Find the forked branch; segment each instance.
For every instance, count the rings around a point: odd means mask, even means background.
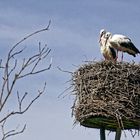
[[[20,130],[14,129],[6,132],[5,127],[7,120],[8,120],[16,115],[21,115],[28,111],[29,109],[35,101],[37,101],[40,96],[44,93],[45,93],[46,85],[46,81],[43,86],[42,90],[38,90],[36,96],[33,98],[28,102],[27,103],[28,96],[26,96],[30,93],[26,92],[22,95],[17,88],[17,105],[17,109],[11,111],[10,112],[8,108],[7,114],[3,113],[7,111],[4,110],[6,106],[9,102],[9,98],[14,95],[15,89],[16,91],[15,87],[19,80],[29,76],[33,76],[44,72],[50,69],[52,65],[52,58],[47,66],[42,66],[42,62],[44,62],[47,58],[51,51],[51,49],[47,47],[47,44],[43,47],[41,47],[41,43],[39,43],[38,51],[33,55],[28,57],[29,58],[23,58],[22,62],[22,64],[20,58],[19,60],[19,56],[23,55],[25,48],[21,49],[17,47],[23,42],[29,38],[41,32],[49,30],[50,25],[52,21],[49,21],[48,26],[40,30],[38,30],[26,36],[14,45],[12,47],[8,53],[7,55],[7,59],[5,60],[0,59],[0,69],[2,74],[1,78],[0,97],[0,113],[3,114],[0,118],[0,122],[2,135],[3,136],[2,140],[4,140],[9,137],[22,133],[23,133],[26,128],[26,125],[24,125],[23,129]]]

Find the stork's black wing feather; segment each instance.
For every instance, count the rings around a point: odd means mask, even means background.
[[[116,57],[116,52],[114,48],[109,47],[112,54],[114,60]]]
[[[134,51],[137,55],[137,53],[140,53],[140,52],[131,41],[129,42],[121,42],[120,45],[124,47]]]

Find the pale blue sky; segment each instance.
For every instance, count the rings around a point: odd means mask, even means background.
[[[27,122],[27,129],[23,134],[10,138],[13,140],[47,140],[45,139],[54,140],[86,140],[99,140],[99,130],[93,129],[86,129],[78,124],[73,129],[73,124],[74,118],[71,118],[71,108],[73,101],[73,96],[67,96],[64,98],[58,98],[58,95],[71,85],[65,82],[71,79],[71,75],[61,72],[57,68],[58,65],[65,70],[75,71],[79,65],[83,64],[83,61],[96,59],[100,61],[103,57],[100,53],[98,42],[99,32],[103,27],[113,33],[119,33],[124,34],[130,37],[136,46],[136,47],[140,49],[140,41],[139,43],[140,32],[139,28],[140,22],[140,0],[131,1],[133,0],[19,0],[1,0],[0,5],[0,53],[2,58],[4,57],[11,46],[27,34],[39,29],[45,27],[51,18],[52,22],[49,31],[35,36],[22,44],[21,46],[25,46],[28,48],[26,52],[28,56],[36,49],[39,41],[43,44],[47,43],[52,50],[50,57],[53,57],[53,65],[51,70],[32,79],[27,79],[26,83],[19,83],[18,87],[23,91],[33,91],[42,86],[42,82],[47,81],[47,93],[40,98],[32,107],[28,112],[19,119],[14,119],[9,123],[9,127],[12,128],[21,122],[21,125]],[[135,58],[126,54],[124,56],[124,60],[129,61],[135,60],[137,63],[140,60],[139,55]],[[123,133],[122,140],[129,140],[133,138],[130,135],[125,138]],[[107,140],[113,140],[114,135],[110,133]],[[30,88],[30,83],[32,83],[32,90]],[[136,135],[135,140],[140,139]]]

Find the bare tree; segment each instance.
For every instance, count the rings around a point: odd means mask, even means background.
[[[38,51],[34,54],[33,55],[28,57],[29,58],[23,58],[22,62],[21,64],[21,60],[19,64],[19,60],[18,57],[24,53],[25,49],[25,48],[20,49],[19,45],[27,39],[38,33],[49,30],[49,27],[51,22],[49,20],[49,23],[47,27],[43,29],[34,32],[28,35],[18,42],[13,46],[12,46],[7,55],[7,56],[6,60],[1,59],[0,62],[0,72],[1,76],[0,83],[1,81],[0,88],[0,121],[2,140],[4,140],[9,137],[22,133],[23,133],[26,128],[26,123],[20,130],[18,127],[7,131],[5,127],[7,124],[7,120],[17,115],[21,115],[25,113],[40,96],[45,92],[46,84],[45,82],[44,85],[41,90],[40,88],[36,94],[36,96],[31,98],[31,100],[27,102],[26,99],[27,99],[28,91],[23,94],[19,93],[19,89],[16,89],[17,94],[16,95],[15,103],[17,108],[12,110],[12,111],[7,110],[6,112],[5,107],[9,102],[9,98],[14,94],[15,94],[15,88],[19,80],[20,80],[26,77],[33,76],[46,71],[50,69],[52,64],[52,60],[50,60],[49,65],[49,66],[40,67],[40,63],[42,63],[42,61],[45,61],[51,50],[47,46],[41,47],[41,43],[39,43]]]

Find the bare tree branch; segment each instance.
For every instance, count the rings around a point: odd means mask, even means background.
[[[15,44],[10,51],[9,50],[8,56],[11,56],[12,51],[20,44],[26,40],[27,39],[31,37],[31,36],[35,36],[34,35],[44,31],[50,30],[49,29],[51,22],[51,21],[50,19],[48,26],[47,27],[40,30],[34,32],[28,35]]]
[[[6,119],[1,126],[2,134],[2,140],[4,140],[12,136],[20,134],[24,132],[26,128],[26,123],[21,130],[16,130],[19,128],[17,127],[16,129],[10,130],[7,132],[5,132],[5,127]]]
[[[27,94],[26,92],[20,100],[19,93],[17,93],[17,95],[19,106],[19,110],[17,111],[12,111],[9,113],[4,117],[2,117],[4,118],[0,120],[0,123],[4,122],[6,120],[10,117],[14,115],[19,115],[25,113],[37,99],[45,92],[46,87],[46,83],[44,83],[44,86],[42,90],[40,91],[39,89],[38,92],[37,96],[30,101],[26,107],[22,110],[22,103],[25,98]]]
[[[50,25],[52,21],[49,21],[48,25],[45,29],[38,30],[26,36],[14,45],[12,47],[8,53],[7,56],[6,60],[4,62],[1,58],[0,61],[0,68],[2,73],[3,71],[1,78],[0,97],[0,113],[3,114],[0,118],[1,131],[2,135],[2,140],[8,139],[7,138],[18,134],[23,133],[26,128],[26,124],[21,130],[13,129],[11,130],[6,132],[5,126],[7,125],[6,122],[13,116],[17,115],[21,115],[28,111],[29,109],[35,101],[37,101],[40,96],[44,93],[45,93],[46,85],[46,81],[43,86],[42,90],[38,90],[36,96],[29,101],[27,103],[28,92],[25,92],[22,96],[18,89],[17,90],[17,102],[14,103],[17,103],[17,108],[11,111],[8,111],[8,113],[3,113],[5,112],[4,107],[10,102],[8,102],[10,97],[14,95],[15,89],[14,89],[19,80],[20,79],[33,75],[35,75],[46,71],[50,69],[52,65],[52,57],[51,59],[48,65],[49,66],[45,66],[41,67],[42,62],[44,62],[52,50],[46,46],[48,45],[46,45],[43,47],[41,47],[41,43],[39,41],[39,47],[37,53],[36,53],[28,58],[23,58],[23,61],[19,63],[19,59],[18,56],[24,53],[25,48],[19,49],[17,49],[17,45],[18,46],[23,42],[29,38],[41,32],[49,30]]]

